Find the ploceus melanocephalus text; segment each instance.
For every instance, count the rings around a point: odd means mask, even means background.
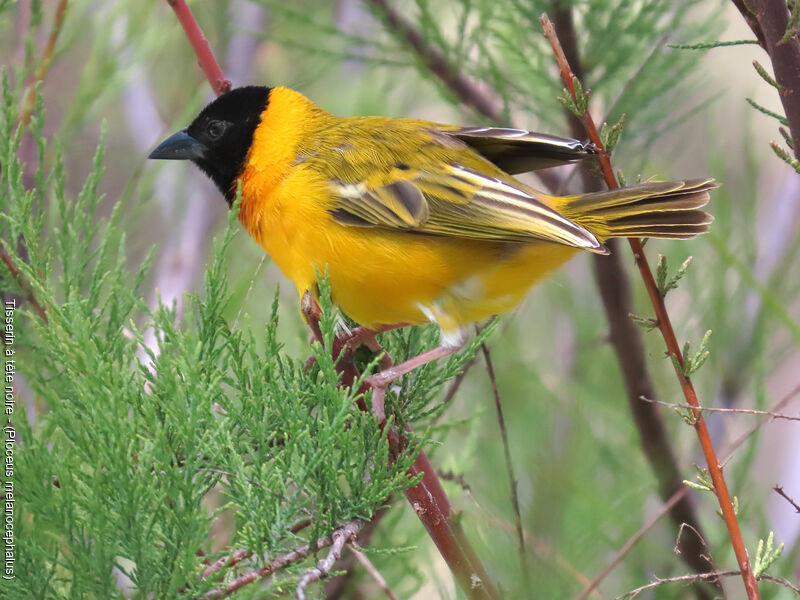
[[[317,273],[328,273],[332,302],[367,331],[381,331],[400,325],[434,322],[441,328],[441,346],[369,378],[381,398],[389,381],[462,346],[469,324],[514,308],[532,285],[580,251],[607,254],[606,240],[613,237],[688,238],[706,231],[713,217],[702,210],[715,183],[710,179],[645,183],[616,190],[558,197],[535,190],[514,178],[514,174],[577,161],[591,155],[593,149],[578,141],[513,129],[489,127],[460,127],[408,118],[334,116],[292,89],[250,86],[234,89],[211,102],[187,128],[168,138],[153,151],[149,158],[191,160],[213,180],[231,206],[241,183],[240,221],[302,295],[317,290]]]

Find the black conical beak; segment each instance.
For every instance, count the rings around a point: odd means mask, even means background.
[[[184,160],[196,160],[203,159],[205,155],[206,147],[200,142],[183,130],[174,134],[165,140],[154,149],[147,158],[151,159]]]

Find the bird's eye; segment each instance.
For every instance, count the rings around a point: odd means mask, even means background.
[[[206,132],[209,138],[213,140],[220,138],[223,134],[226,128],[226,125],[223,121],[213,120],[207,124]]]

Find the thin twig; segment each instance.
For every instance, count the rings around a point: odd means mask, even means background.
[[[633,310],[633,297],[630,278],[617,247],[617,239],[606,243],[611,250],[610,256],[593,256],[597,286],[609,324],[609,337],[618,360],[632,418],[638,432],[642,451],[658,481],[659,496],[665,502],[684,486],[682,473],[659,407],[640,401],[640,396],[656,397],[655,388],[648,366],[647,352],[641,330],[628,316]],[[582,79],[583,70],[572,8],[553,1],[555,27],[574,74]],[[680,538],[680,558],[697,572],[708,571],[708,553],[693,536]],[[699,530],[700,523],[690,496],[686,496],[672,508],[670,516],[674,526],[681,528],[685,522]],[[601,190],[595,174],[587,163],[579,166],[585,192]],[[581,137],[585,135],[583,123],[574,113],[565,109],[572,137]],[[712,594],[699,587],[696,591],[699,600],[711,600]]]
[[[758,21],[747,5],[746,0],[732,0],[733,3],[742,15],[746,22],[753,32],[757,39],[758,44],[765,50],[767,49],[766,42],[764,36],[764,34]]]
[[[332,541],[329,552],[325,558],[320,560],[315,568],[309,569],[300,579],[297,584],[296,595],[297,600],[306,600],[306,589],[309,584],[320,580],[328,576],[336,561],[340,557],[345,545],[351,543],[356,537],[359,531],[364,524],[364,521],[357,519],[347,523],[343,526],[334,531],[331,537]]]
[[[7,267],[12,276],[16,281],[25,296],[26,300],[30,303],[34,310],[46,325],[48,321],[44,307],[38,302],[32,289],[28,283],[22,275],[21,271],[15,266],[12,259],[4,247],[0,246],[0,257]]]
[[[632,536],[623,545],[606,565],[575,598],[575,600],[584,600],[592,591],[596,589],[622,560],[645,535],[650,529],[654,526],[666,515],[670,512],[674,505],[682,499],[688,492],[688,488],[684,487],[679,490],[663,505],[659,511]]]
[[[460,71],[451,66],[439,48],[428,43],[419,31],[414,27],[397,11],[385,0],[368,0],[379,11],[387,23],[389,30],[401,35],[423,62],[428,69],[433,74],[466,105],[499,124],[503,123],[505,119],[498,107],[502,105],[501,101],[492,94],[479,87]]]
[[[573,577],[577,583],[585,587],[589,585],[590,581],[588,577],[582,573],[563,556],[557,552],[546,543],[536,538],[526,530],[523,530],[527,545],[533,550],[534,555],[541,559],[550,561]],[[484,519],[493,526],[498,527],[512,535],[515,530],[515,526],[511,523],[499,517],[495,514],[479,506]],[[600,600],[604,600],[604,596],[596,589],[591,592],[592,596]]]
[[[228,556],[221,558],[210,565],[204,570],[200,579],[204,581],[214,573],[219,571],[223,568],[227,568],[235,565],[241,562],[253,554],[249,549],[238,549]]]
[[[705,540],[699,531],[691,525],[686,523],[682,523],[677,534],[675,543],[673,547],[673,552],[677,554],[680,552],[680,540],[683,534],[683,529],[689,529],[698,539],[702,545],[708,548],[708,546]],[[708,559],[710,564],[711,564],[710,559]]]
[[[193,16],[185,0],[166,0],[173,9],[185,32],[187,37],[193,48],[197,57],[199,65],[205,74],[214,92],[218,96],[230,90],[232,86],[231,82],[224,75],[205,36]]]
[[[54,21],[46,44],[39,62],[33,74],[33,80],[27,87],[24,93],[22,102],[19,120],[25,127],[29,124],[35,105],[35,91],[37,82],[43,81],[53,61],[56,44],[60,35],[66,15],[68,4],[68,0],[60,0],[55,12]]]
[[[744,442],[764,425],[774,419],[770,418],[764,418],[758,423],[731,443],[724,458],[721,462],[723,469],[733,457],[735,452]],[[800,393],[800,384],[794,388],[772,407],[770,412],[777,412],[781,410],[793,399]]]
[[[749,600],[755,600],[760,598],[756,581],[752,571],[737,519],[716,453],[702,413],[697,409],[700,405],[692,383],[682,372],[684,361],[662,295],[659,291],[648,263],[640,240],[629,238],[629,243],[655,312],[657,321],[668,351],[676,360],[676,375],[688,404],[691,405],[696,421],[695,428],[704,453],[717,497],[728,531]],[[597,157],[609,189],[615,189],[619,187],[608,155],[603,145],[590,113],[587,111],[580,117],[590,138],[597,148]],[[577,97],[573,82],[574,76],[566,59],[553,24],[546,15],[542,15],[541,20],[545,34],[553,49],[558,61],[562,76],[573,98]]]
[[[383,577],[366,555],[352,545],[350,547],[350,552],[355,556],[356,560],[363,565],[365,569],[385,594],[389,600],[398,600],[397,596],[392,591]]]
[[[305,558],[310,554],[330,546],[335,542],[333,535],[317,539],[313,546],[306,544],[279,556],[263,567],[240,576],[229,584],[212,589],[202,597],[206,600],[212,600],[228,596],[244,586],[269,576],[286,567]],[[336,530],[337,532],[350,527],[355,527],[360,520],[356,519],[346,523]]]
[[[788,496],[780,485],[773,486],[774,491],[789,502],[798,514],[800,514],[800,504],[799,504],[789,496]]]
[[[201,576],[201,580],[205,581],[214,573],[224,568],[229,568],[241,562],[254,555],[252,551],[242,548],[235,551],[228,556],[221,558],[208,566],[203,572]],[[287,530],[289,533],[296,534],[311,525],[312,521],[309,517],[299,521]]]
[[[338,600],[346,595],[349,579],[353,576],[356,559],[353,554],[349,554],[340,560],[335,569],[345,572],[340,575],[333,576],[326,582],[324,592],[326,600]],[[382,520],[388,512],[392,502],[393,498],[388,498],[383,502],[383,507],[373,514],[369,522],[364,525],[360,531],[356,540],[351,546],[365,547],[370,541]]]
[[[468,372],[474,364],[475,358],[473,357],[464,365],[460,373],[458,373],[451,383],[442,401],[442,404],[446,405],[452,400],[461,386]]]
[[[449,500],[436,473],[424,451],[419,449],[416,460],[407,473],[413,478],[423,476],[419,484],[404,491],[406,497],[462,589],[469,599],[498,599],[498,594],[483,565],[472,548],[452,510]],[[353,353],[343,338],[335,337],[331,354],[338,358],[336,367],[341,375],[341,386],[353,386],[360,376],[353,360]],[[301,300],[301,310],[315,338],[322,344],[323,340],[319,324],[320,308],[307,291]],[[397,457],[408,444],[405,436],[395,431],[387,431],[391,457]],[[365,395],[371,388],[364,382],[359,391]],[[368,410],[362,398],[358,406],[360,410]],[[377,351],[382,350],[378,344]]]
[[[625,600],[629,598],[633,598],[645,591],[656,588],[669,583],[688,582],[693,582],[741,575],[741,572],[736,570],[730,570],[728,571],[712,571],[707,573],[691,574],[661,579],[659,579],[647,585],[637,588],[617,597],[616,600]],[[793,591],[796,595],[800,595],[800,588],[789,581],[783,578],[766,575],[761,575],[757,579],[786,587]]]
[[[728,414],[746,414],[763,416],[767,416],[776,419],[795,421],[800,421],[800,416],[792,416],[776,412],[753,409],[733,408],[706,407],[675,403],[652,399],[642,396],[641,400],[649,403],[653,403],[675,409],[692,409],[701,412],[719,413]]]
[[[35,108],[36,84],[43,80],[53,62],[55,47],[62,30],[68,6],[68,0],[60,0],[55,12],[53,24],[41,57],[34,71],[33,79],[26,87],[22,97],[19,121],[24,127],[28,127]],[[0,247],[0,258],[5,264],[23,292],[27,300],[45,324],[48,320],[44,308],[37,300],[32,288],[22,275],[5,248]],[[30,23],[30,5],[20,7],[21,15]],[[32,148],[33,141],[25,138],[22,146]],[[25,33],[20,31],[20,36],[24,37]]]
[[[518,544],[521,567],[526,587],[530,589],[529,572],[527,565],[527,554],[523,531],[520,506],[519,504],[517,480],[514,471],[508,436],[501,399],[494,369],[489,350],[485,343],[481,343],[481,349],[486,365],[486,370],[489,377],[495,404],[498,425],[499,425],[510,489],[512,507],[514,514],[515,524],[518,540]],[[480,335],[480,330],[476,325],[476,333]]]
[[[466,480],[462,474],[458,474],[451,471],[441,471],[437,471],[438,476],[443,480],[452,482],[456,484],[478,504],[477,502],[472,494],[472,489],[470,485]]]

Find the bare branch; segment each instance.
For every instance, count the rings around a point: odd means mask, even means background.
[[[348,583],[354,572],[355,564],[357,560],[354,554],[350,553],[343,558],[338,563],[335,570],[340,570],[345,572],[340,575],[329,578],[325,585],[325,596],[326,600],[337,600],[345,595]],[[364,548],[367,545],[377,529],[382,520],[389,510],[392,502],[392,498],[387,498],[383,507],[373,514],[371,520],[362,527],[355,542],[351,545],[351,549],[356,546]]]
[[[35,91],[37,82],[43,81],[54,59],[55,47],[61,32],[66,15],[68,4],[68,0],[60,0],[55,12],[54,21],[46,44],[41,57],[33,75],[33,80],[26,89],[21,104],[20,121],[25,127],[29,124],[35,105]]]
[[[732,570],[727,571],[714,571],[706,573],[692,574],[662,579],[658,579],[650,584],[637,588],[617,597],[616,600],[623,600],[636,597],[643,592],[649,590],[671,583],[687,582],[687,583],[705,580],[711,580],[721,578],[741,575],[740,571]],[[793,591],[796,595],[800,595],[800,588],[783,578],[766,575],[761,575],[757,579],[786,587]]]
[[[800,421],[800,416],[792,416],[776,412],[753,409],[731,408],[724,408],[695,406],[686,404],[672,403],[664,401],[651,399],[642,396],[641,400],[645,402],[658,404],[667,407],[675,409],[691,409],[703,412],[730,414],[744,414],[766,416],[776,419],[780,419],[794,421]]]
[[[646,523],[632,536],[623,545],[606,565],[575,598],[575,600],[584,600],[593,591],[597,588],[622,560],[645,535],[654,526],[666,515],[670,512],[675,505],[688,493],[688,488],[684,487],[672,496],[650,520]]]
[[[234,566],[250,557],[254,556],[253,552],[247,549],[237,549],[231,554],[216,561],[207,567],[202,573],[201,580],[205,581],[214,573],[224,568],[228,568]],[[312,521],[309,517],[301,520],[290,527],[287,532],[295,534],[311,525]]]
[[[449,500],[435,471],[424,451],[420,449],[416,459],[408,473],[411,477],[423,476],[419,484],[403,492],[467,597],[476,600],[483,599],[490,600],[498,598],[498,594],[483,565],[476,555],[453,513]],[[353,349],[348,346],[346,337],[336,337],[330,350],[333,356],[338,357],[336,369],[341,373],[341,386],[353,386],[360,376],[353,360]],[[301,310],[315,338],[322,344],[323,339],[319,325],[320,307],[307,291],[301,301]],[[395,431],[387,431],[391,455],[396,457],[408,443],[403,435]],[[365,394],[371,389],[365,382],[359,391]],[[357,403],[360,410],[367,411],[363,398]],[[374,350],[382,351],[376,340]]]
[[[0,258],[7,267],[12,276],[17,282],[24,294],[26,299],[31,305],[33,309],[46,324],[48,321],[44,307],[38,302],[32,289],[29,284],[20,271],[14,264],[12,259],[4,247],[0,246]]]
[[[297,600],[306,600],[306,589],[310,583],[312,583],[328,576],[336,561],[340,557],[345,545],[354,541],[359,531],[364,524],[364,521],[358,520],[354,520],[347,523],[340,528],[333,532],[331,537],[332,541],[328,554],[325,558],[320,560],[315,568],[309,569],[300,579],[297,586],[296,595]]]
[[[663,297],[659,290],[649,266],[640,239],[629,238],[629,243],[655,312],[658,326],[667,347],[668,353],[675,358],[675,372],[687,403],[691,405],[696,422],[694,426],[703,451],[718,500],[747,593],[750,600],[756,600],[760,598],[757,584],[753,574],[734,508],[712,441],[702,414],[698,409],[700,405],[693,384],[683,372],[684,358],[679,347]],[[610,159],[603,145],[591,115],[587,110],[579,117],[590,139],[598,149],[597,155],[606,183],[611,190],[619,187]],[[552,22],[546,15],[542,15],[541,21],[545,34],[552,47],[558,61],[562,76],[574,100],[578,100],[574,83],[576,79],[569,65]]]
[[[786,494],[782,487],[782,486],[777,485],[772,489],[789,502],[798,514],[800,514],[800,505],[794,500]]]
[[[439,48],[428,43],[424,38],[421,33],[385,0],[368,0],[372,5],[380,12],[386,21],[389,29],[402,36],[431,72],[466,105],[498,124],[502,123],[506,120],[498,107],[502,103],[494,95],[477,85],[460,71],[452,68]]]
[[[221,569],[233,566],[253,555],[251,551],[247,549],[238,549],[228,556],[221,558],[210,565],[203,571],[201,578],[204,581],[214,573],[221,570]]]
[[[731,443],[722,462],[723,469],[733,457],[735,452],[745,441],[765,424],[772,421],[772,418],[765,418]],[[777,412],[781,410],[796,397],[800,394],[800,385],[798,385],[780,400],[771,408],[771,412]]]
[[[396,596],[392,591],[383,577],[366,555],[351,545],[350,550],[356,558],[358,562],[362,564],[366,570],[385,594],[389,600],[398,600]]]
[[[759,45],[766,50],[767,46],[765,41],[764,34],[758,21],[753,13],[747,5],[746,0],[732,0],[733,3],[742,15],[748,25],[756,37]]]
[[[277,557],[267,565],[239,577],[229,584],[214,589],[208,592],[202,597],[206,600],[211,600],[228,596],[244,586],[267,577],[284,568],[307,557],[311,553],[331,546],[335,541],[333,535],[317,539],[313,546],[306,544]],[[335,534],[344,530],[348,531],[354,527],[360,527],[363,522],[357,519],[346,523],[336,530]]]
[[[486,344],[482,342],[481,347],[492,389],[496,409],[497,419],[500,431],[510,488],[511,500],[518,540],[518,545],[521,568],[526,586],[530,588],[529,574],[527,566],[527,555],[523,532],[516,477],[514,471],[501,399],[495,373],[491,359],[490,352]],[[476,327],[476,333],[480,335],[480,328]]]

